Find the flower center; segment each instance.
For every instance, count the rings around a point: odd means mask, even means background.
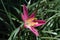
[[[27,20],[26,21],[26,25],[32,27],[30,26],[35,26],[33,25],[37,24],[37,22],[33,22],[33,20],[38,20],[35,18],[31,18]]]

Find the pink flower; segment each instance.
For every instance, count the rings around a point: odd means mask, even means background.
[[[25,28],[29,28],[31,32],[32,31],[36,36],[39,36],[39,34],[37,30],[37,29],[34,28],[42,25],[45,24],[45,20],[37,20],[35,17],[34,11],[29,17],[28,14],[28,10],[24,4],[23,7],[23,14],[21,14],[22,19],[24,22],[24,26]]]

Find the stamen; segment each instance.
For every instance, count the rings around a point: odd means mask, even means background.
[[[35,26],[33,25],[37,24],[37,22],[33,22],[33,20],[37,20],[37,18],[31,18],[27,20],[25,21],[27,22],[25,22],[27,26]]]
[[[37,18],[34,18],[34,20],[37,20]]]

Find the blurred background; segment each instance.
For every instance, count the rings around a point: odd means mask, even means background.
[[[0,40],[60,40],[60,0],[0,0]],[[24,3],[27,7],[29,12],[29,16],[32,12],[36,11],[36,17],[39,19],[47,21],[45,22],[47,23],[41,26],[36,28],[38,31],[40,35],[38,36],[40,37],[36,37],[30,30],[24,28],[23,26],[23,22],[21,18],[21,13],[23,13],[22,6]]]

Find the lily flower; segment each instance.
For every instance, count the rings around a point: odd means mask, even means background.
[[[22,19],[24,22],[24,27],[30,29],[31,32],[32,30],[32,34],[33,33],[37,36],[39,36],[39,34],[36,28],[34,28],[42,25],[45,24],[45,20],[37,20],[35,17],[35,13],[33,12],[29,17],[28,12],[28,10],[26,6],[24,4],[23,6],[23,14],[21,14]]]

